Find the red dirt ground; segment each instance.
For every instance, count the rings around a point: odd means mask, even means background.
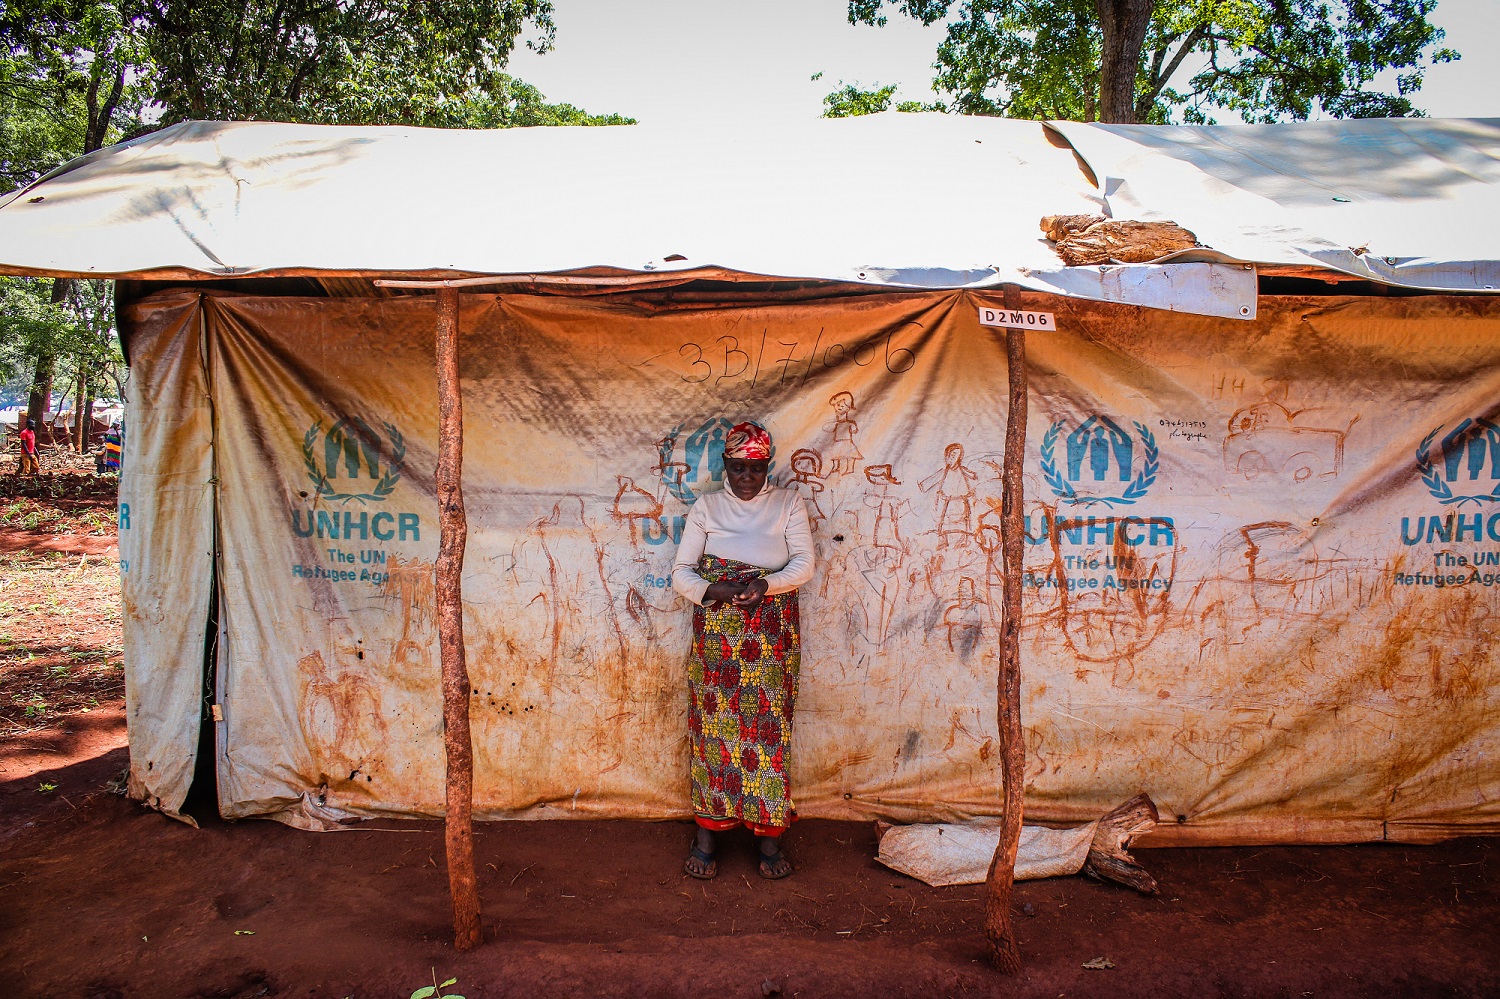
[[[465,956],[451,949],[440,824],[385,822],[330,834],[305,833],[273,823],[208,821],[194,831],[104,789],[126,765],[120,705],[71,719],[69,730],[19,742],[57,751],[0,756],[0,980],[6,997],[393,997],[404,999],[436,972],[469,998],[507,996],[1142,996],[1500,996],[1500,899],[1495,886],[1500,842],[1473,838],[1430,847],[1370,846],[1140,851],[1164,888],[1156,898],[1078,877],[1020,884],[1015,899],[1026,969],[1018,979],[1001,979],[983,961],[980,887],[931,888],[875,864],[873,828],[865,824],[807,821],[788,836],[797,874],[777,883],[755,877],[749,842],[725,844],[718,880],[700,883],[679,872],[691,828],[686,823],[526,822],[483,824],[476,836],[488,942]],[[1081,965],[1102,956],[1114,963],[1110,970],[1086,970]]]
[[[301,832],[270,822],[223,823],[200,808],[200,831],[157,815],[115,793],[126,762],[123,702],[102,699],[91,711],[48,715],[44,727],[0,739],[0,999],[127,999],[295,997],[407,997],[436,973],[469,999],[506,996],[846,996],[1371,997],[1500,995],[1500,840],[1468,839],[1430,847],[1390,846],[1151,850],[1137,854],[1163,885],[1155,898],[1078,877],[1020,884],[1014,899],[1026,968],[1018,978],[1000,978],[984,963],[981,887],[932,888],[877,865],[871,825],[808,820],[787,837],[797,874],[779,883],[756,878],[749,842],[726,842],[717,881],[699,883],[680,872],[692,828],[687,823],[525,822],[484,824],[476,837],[488,942],[464,956],[452,950],[440,824],[377,822],[328,835]],[[78,607],[78,616],[108,616],[108,607]],[[60,550],[75,561],[91,538]],[[1103,956],[1113,968],[1087,971],[1083,964]]]
[[[23,550],[97,555],[118,559],[118,548],[116,540],[113,536],[58,534],[42,531],[0,528],[0,552],[14,552]]]

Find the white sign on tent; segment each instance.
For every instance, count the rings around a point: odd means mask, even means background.
[[[980,325],[986,326],[1020,328],[1042,330],[1056,330],[1054,313],[981,307],[978,311]]]

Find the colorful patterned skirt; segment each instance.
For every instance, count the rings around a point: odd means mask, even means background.
[[[778,836],[796,817],[788,780],[789,747],[800,664],[800,623],[796,591],[768,596],[750,613],[727,605],[694,608],[693,619],[694,639],[689,664],[692,807],[701,826],[718,832],[744,823],[760,836]],[[772,571],[706,554],[698,561],[698,573],[710,582],[728,581],[743,582],[766,576]]]
[[[119,471],[121,467],[122,447],[121,437],[116,433],[110,432],[105,435],[104,442],[104,467],[106,471]]]

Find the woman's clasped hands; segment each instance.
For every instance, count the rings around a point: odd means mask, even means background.
[[[743,584],[731,581],[722,581],[710,583],[704,595],[704,606],[713,607],[723,604],[727,604],[745,611],[754,610],[764,599],[769,588],[765,578],[754,578]]]

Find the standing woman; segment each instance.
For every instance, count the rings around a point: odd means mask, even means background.
[[[716,877],[715,834],[744,824],[758,837],[760,876],[773,879],[788,876],[793,869],[780,850],[779,838],[796,816],[788,781],[789,747],[800,663],[799,612],[796,589],[812,578],[814,561],[811,531],[804,503],[796,491],[767,483],[772,443],[767,431],[752,422],[735,425],[724,444],[725,490],[700,496],[687,517],[672,575],[674,588],[693,603],[693,643],[689,662],[691,773],[691,798],[699,829],[684,870],[696,878]]]

